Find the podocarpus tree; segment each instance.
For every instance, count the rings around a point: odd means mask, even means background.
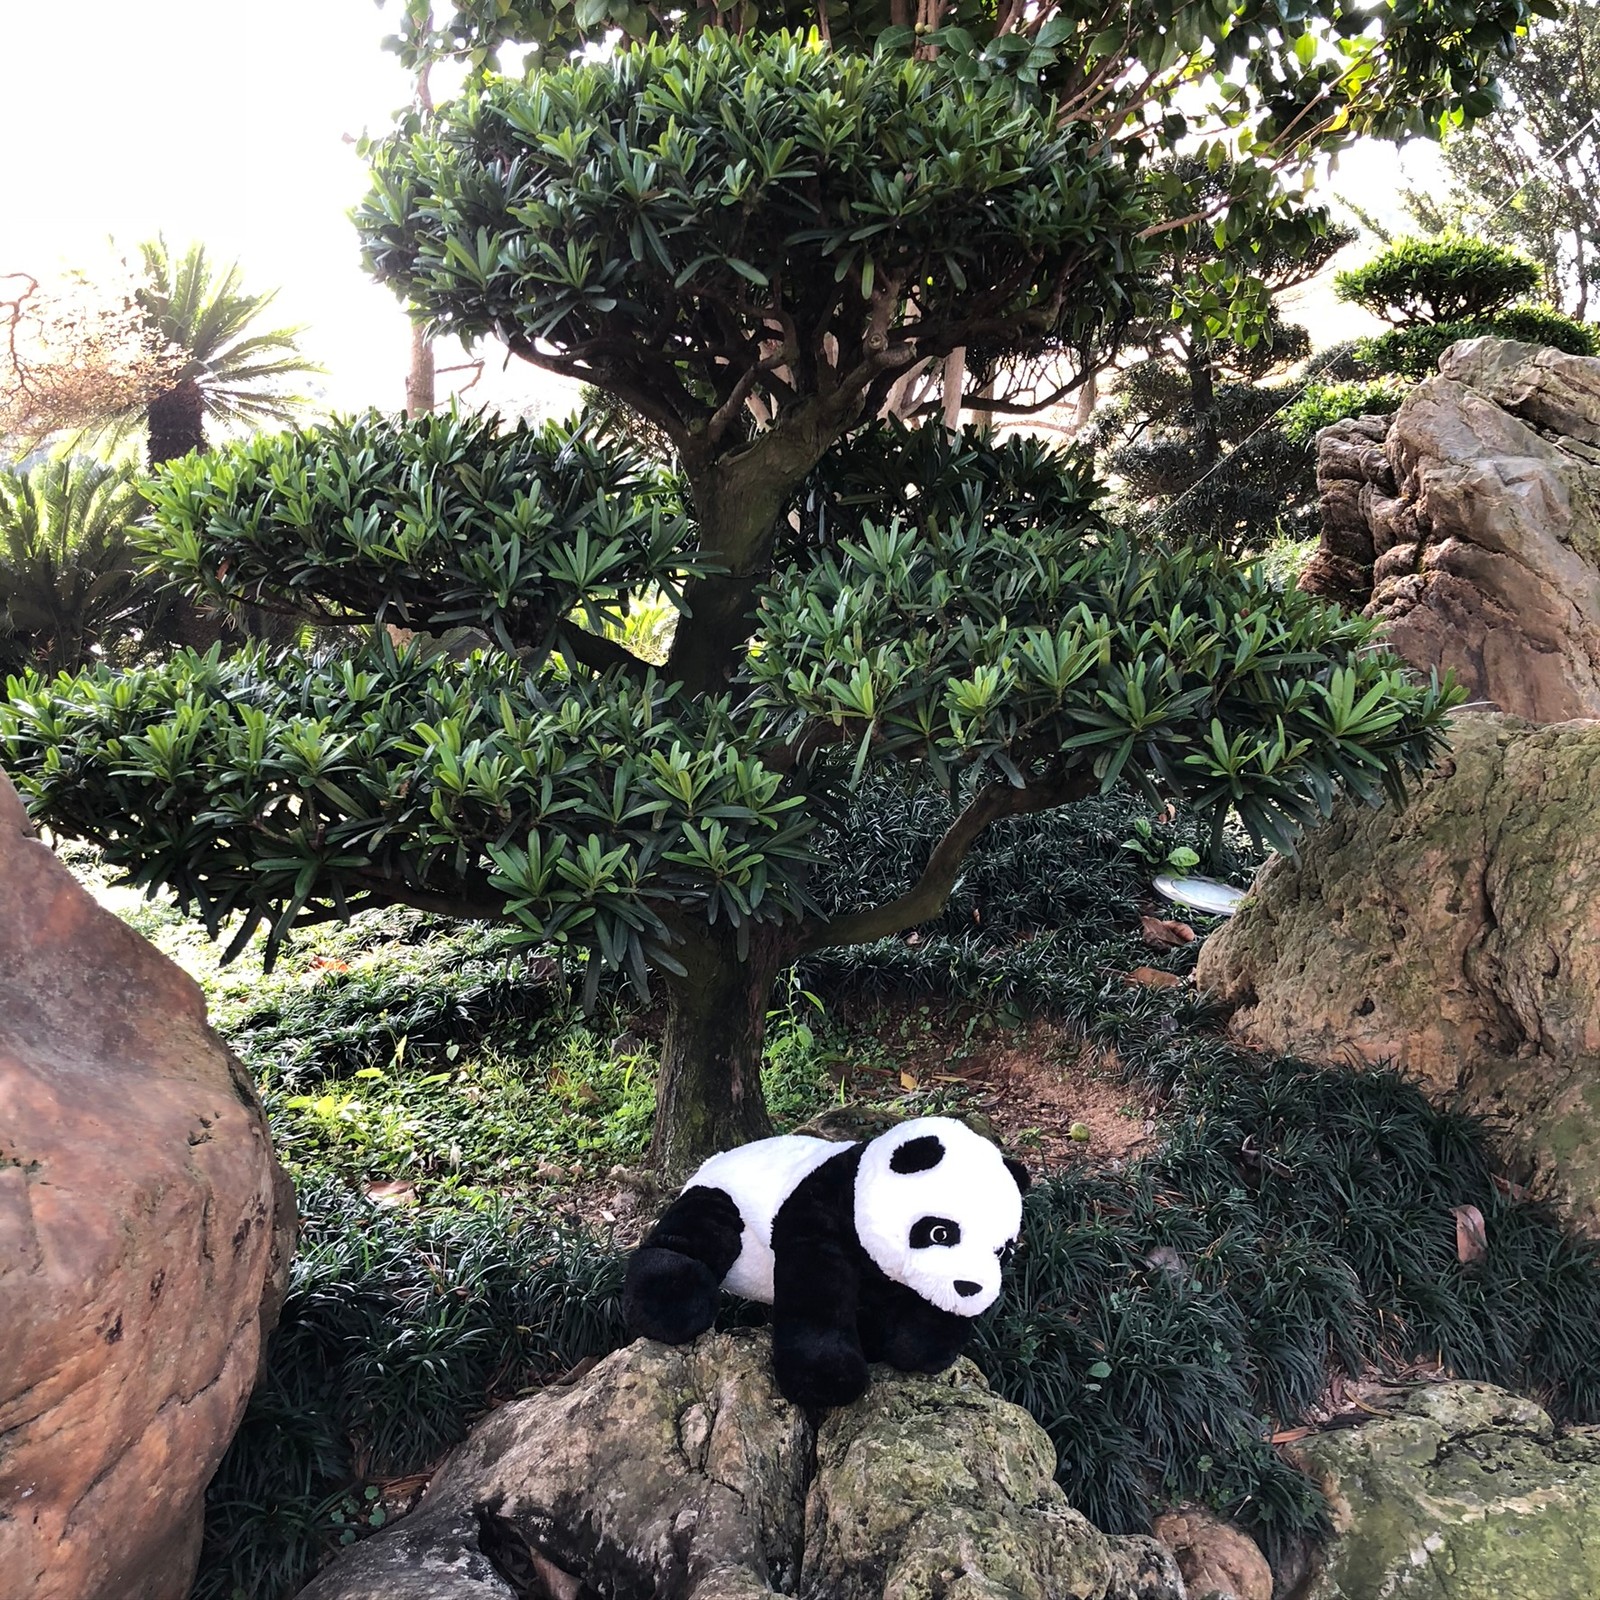
[[[1373,797],[1430,758],[1448,697],[1372,647],[1368,628],[1208,556],[1140,551],[1104,525],[1091,484],[1039,447],[862,431],[904,368],[964,344],[1098,343],[1129,313],[1146,268],[1138,148],[993,82],[931,63],[715,35],[489,86],[381,151],[360,221],[373,267],[451,332],[499,335],[514,351],[615,394],[670,436],[682,483],[565,428],[500,430],[484,419],[359,420],[190,457],[154,485],[154,553],[200,593],[283,609],[337,628],[376,619],[438,634],[467,624],[488,642],[468,659],[378,642],[318,659],[181,655],[160,671],[16,683],[0,724],[0,759],[20,775],[41,820],[96,840],[140,882],[169,884],[215,926],[234,911],[279,937],[299,923],[386,901],[517,922],[529,938],[660,985],[666,1004],[655,1155],[669,1169],[767,1128],[758,1061],[772,975],[806,949],[891,935],[937,910],[984,825],[1128,779],[1218,817],[1229,807],[1279,843],[1344,789]],[[880,761],[906,761],[955,792],[960,810],[914,884],[863,887],[860,908],[826,919],[808,902],[809,838],[825,807]],[[653,671],[606,634],[645,589],[667,593],[684,611],[665,668]]]

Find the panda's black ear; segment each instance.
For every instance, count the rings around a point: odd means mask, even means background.
[[[1020,1162],[1006,1155],[1003,1159],[1006,1167],[1016,1183],[1020,1193],[1026,1195],[1031,1187],[1031,1177],[1025,1166]]]
[[[900,1145],[891,1155],[890,1166],[895,1173],[909,1174],[932,1169],[940,1163],[945,1153],[944,1145],[936,1135],[929,1134],[914,1138]]]

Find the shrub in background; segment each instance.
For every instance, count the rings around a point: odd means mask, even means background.
[[[1543,345],[1580,355],[1600,354],[1600,331],[1530,298],[1543,288],[1542,270],[1531,258],[1508,246],[1481,239],[1445,235],[1435,239],[1401,238],[1366,265],[1338,273],[1334,281],[1337,295],[1396,325],[1389,332],[1358,342],[1357,357],[1370,371],[1418,381],[1436,372],[1439,355],[1454,341],[1489,335]]]

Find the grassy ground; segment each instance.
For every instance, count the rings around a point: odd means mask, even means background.
[[[1600,1261],[1545,1211],[1506,1192],[1480,1130],[1387,1074],[1332,1071],[1240,1052],[1222,1041],[1192,990],[1128,982],[1137,965],[1187,970],[1195,947],[1153,953],[1138,934],[1152,867],[1197,841],[1119,800],[997,830],[941,920],[917,937],[812,960],[776,998],[764,1077],[778,1126],[792,1127],[841,1101],[982,1115],[1050,1177],[1032,1194],[1012,1291],[980,1327],[977,1354],[998,1389],[1032,1409],[1057,1442],[1063,1486],[1088,1516],[1113,1532],[1139,1527],[1160,1502],[1197,1498],[1244,1522],[1276,1554],[1324,1526],[1320,1497],[1270,1446],[1273,1432],[1325,1417],[1345,1377],[1422,1368],[1492,1379],[1535,1392],[1565,1416],[1600,1416]],[[211,1491],[200,1600],[274,1600],[292,1593],[327,1553],[404,1509],[438,1456],[490,1405],[618,1344],[621,1251],[651,1210],[616,1173],[640,1162],[649,1130],[655,1020],[615,1005],[582,1019],[559,972],[512,952],[491,929],[443,926],[408,912],[373,914],[300,940],[269,976],[252,956],[219,970],[211,946],[168,910],[121,899],[117,907],[201,979],[220,1029],[256,1074],[304,1209],[304,1238],[266,1379]],[[883,796],[845,858],[894,883],[943,821],[919,796]],[[1490,1250],[1482,1260],[1459,1260],[1453,1207],[1483,1213]]]

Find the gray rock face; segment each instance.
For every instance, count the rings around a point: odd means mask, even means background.
[[[749,1600],[782,1592],[818,1600],[943,1596],[948,1600],[1182,1600],[1183,1586],[1170,1556],[1152,1540],[1109,1540],[1067,1505],[1053,1478],[1054,1458],[1048,1439],[1027,1414],[995,1397],[968,1361],[935,1378],[879,1373],[860,1404],[827,1414],[817,1431],[775,1391],[765,1333],[713,1334],[680,1349],[642,1341],[605,1359],[569,1388],[554,1388],[493,1413],[436,1475],[420,1508],[403,1522],[347,1552],[304,1591],[301,1600],[517,1600],[528,1594],[612,1593],[670,1600]]]
[[[1195,980],[1234,1008],[1231,1028],[1250,1045],[1314,1059],[1387,1061],[1501,1124],[1526,1176],[1540,1176],[1586,1227],[1600,1232],[1600,849],[1600,721],[1537,726],[1483,712],[1453,719],[1450,753],[1401,812],[1348,805],[1303,842],[1298,860],[1276,858],[1261,872],[1238,916],[1206,941]]]
[[[198,1559],[202,1494],[239,1422],[285,1285],[294,1223],[293,1194],[273,1157],[265,1121],[246,1073],[207,1026],[199,988],[145,940],[96,904],[32,832],[15,791],[0,773],[0,1594],[33,1600],[183,1600]]]
[[[1408,1390],[1374,1391],[1366,1401],[1388,1415],[1351,1430],[1321,1433],[1290,1448],[1305,1469],[1321,1482],[1332,1508],[1336,1533],[1308,1584],[1296,1592],[1295,1600],[1587,1600],[1600,1594],[1600,1541],[1594,1537],[1600,1510],[1600,1430],[1578,1428],[1559,1438],[1541,1407],[1486,1385],[1452,1382]]]
[[[1392,648],[1419,668],[1451,669],[1475,699],[1538,722],[1600,715],[1600,360],[1487,337],[1453,345],[1441,357],[1439,374],[1413,389],[1392,419],[1364,417],[1330,427],[1319,439],[1318,471],[1324,526],[1321,548],[1301,578],[1302,587],[1383,619]]]

